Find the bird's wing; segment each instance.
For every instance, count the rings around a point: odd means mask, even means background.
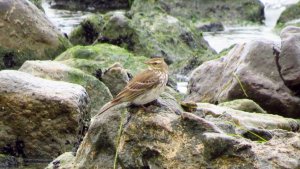
[[[159,78],[157,74],[153,71],[149,70],[146,70],[141,73],[135,76],[127,85],[116,97],[114,100],[116,101],[120,101],[125,102],[130,101],[134,99],[142,94],[146,91],[151,89],[156,86],[159,82]]]

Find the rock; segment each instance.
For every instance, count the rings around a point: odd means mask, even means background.
[[[92,44],[96,41],[99,36],[99,34],[101,31],[101,27],[103,24],[103,20],[102,15],[92,15],[87,18],[85,18],[81,23],[80,21],[80,25],[74,28],[74,29],[71,33],[69,38],[71,43],[75,45],[87,45]]]
[[[37,7],[41,10],[44,11],[43,7],[42,6],[42,0],[28,0],[31,2]]]
[[[0,155],[0,168],[17,168],[19,164],[18,160],[15,157],[7,155],[1,154]]]
[[[258,104],[269,113],[278,114],[287,117],[300,117],[300,98],[294,95],[294,94],[290,89],[286,87],[281,78],[278,69],[273,53],[273,43],[268,41],[255,41],[245,44],[239,44],[228,53],[228,55],[216,60],[206,62],[193,71],[188,86],[188,94],[186,101],[204,102],[217,103],[238,99],[250,99]]]
[[[212,23],[204,24],[206,23],[201,23],[196,25],[197,30],[204,32],[211,32],[224,31],[224,27],[222,23],[220,22],[210,22]]]
[[[93,46],[76,46],[66,51],[56,58],[55,60],[65,64],[79,69],[85,72],[96,75],[101,79],[102,73],[106,69],[108,68],[116,62],[122,63],[122,66],[126,69],[130,70],[130,72],[134,75],[141,70],[146,68],[146,64],[142,64],[148,59],[146,57],[135,55],[120,47],[108,44],[98,44]]]
[[[102,29],[97,42],[114,44],[127,49],[138,55],[143,55],[149,57],[158,57],[156,56],[164,57],[167,63],[170,64],[175,63],[169,67],[174,72],[180,72],[189,62],[192,58],[195,62],[193,63],[200,63],[204,60],[212,59],[215,53],[209,46],[207,42],[203,38],[201,32],[196,31],[194,27],[188,25],[174,17],[164,13],[154,12],[145,14],[143,13],[137,13],[130,17],[129,19],[124,12],[119,11],[115,12],[110,12],[104,15],[99,15],[98,17],[100,21],[96,25]],[[85,32],[83,27],[79,26],[72,34],[71,39],[75,39],[72,41],[80,41],[88,36],[88,32]],[[88,43],[87,41],[82,44]]]
[[[35,76],[51,80],[68,82],[78,84],[85,88],[90,98],[90,105],[91,109],[89,117],[93,117],[100,109],[103,105],[112,99],[112,96],[108,88],[100,81],[95,77],[79,70],[65,65],[59,62],[53,61],[26,61],[19,70],[24,72],[29,73]]]
[[[158,106],[153,104],[148,106],[148,110],[144,110],[140,108],[124,108],[124,105],[117,106],[100,115],[93,118],[88,132],[78,150],[74,162],[72,158],[68,164],[74,164],[69,168],[113,168],[116,149],[118,152],[118,167],[123,168],[156,168],[160,169],[165,168],[199,168],[199,166],[206,168],[294,168],[300,167],[297,161],[300,160],[299,142],[300,134],[295,132],[291,132],[277,129],[268,131],[272,133],[272,139],[261,142],[253,141],[238,134],[239,126],[233,126],[233,133],[228,133],[216,123],[216,119],[225,122],[230,123],[232,119],[224,119],[224,116],[213,116],[203,109],[211,107],[211,111],[225,110],[229,112],[233,115],[238,112],[246,117],[250,116],[255,119],[254,113],[249,113],[213,105],[198,103],[199,111],[205,111],[204,119],[195,114],[184,112],[181,116],[175,114],[169,106]],[[268,120],[277,120],[279,116],[264,114],[257,114],[261,120],[261,116],[270,117]],[[123,131],[120,137],[118,135],[121,120],[123,121],[122,126]],[[170,105],[179,105],[175,102],[169,100]],[[281,117],[279,119],[286,120],[285,126],[289,120]],[[242,125],[247,121],[247,117],[244,121],[240,121]],[[279,125],[275,128],[283,127]],[[118,137],[120,142],[118,145]]]
[[[247,21],[253,22],[262,23],[264,19],[264,5],[258,0],[245,0],[241,1],[229,0],[224,1],[216,0],[206,1],[208,0],[187,0],[183,1],[179,0],[152,1],[151,1],[135,0],[130,10],[134,13],[140,12],[145,13],[152,11],[162,11],[168,13],[168,14],[181,19],[194,22],[197,21],[220,21],[228,23],[235,23]]]
[[[75,157],[73,152],[67,152],[63,154],[58,157],[51,162],[45,169],[68,169],[72,168],[74,161]]]
[[[205,114],[206,118],[207,119],[211,121],[218,122],[222,122],[226,121],[228,124],[229,122],[236,127],[240,127],[246,129],[264,129],[269,130],[280,129],[290,131],[294,131],[294,132],[299,130],[300,124],[297,120],[288,118],[285,118],[281,116],[269,114],[255,113],[251,113],[226,107],[213,105],[214,104],[204,103],[197,103],[198,108],[197,110]],[[223,130],[228,130],[223,128]]]
[[[297,21],[300,17],[300,2],[297,3],[292,5],[286,8],[281,14],[277,22],[277,26],[281,27],[285,25],[295,25],[300,26],[300,25],[299,21]]]
[[[237,110],[239,110],[247,112],[266,113],[258,104],[251,100],[247,99],[237,99],[239,100],[235,100],[227,102],[220,103],[219,106],[221,106],[231,108]]]
[[[285,84],[286,85],[293,91],[295,92],[297,96],[300,96],[300,27],[294,27],[290,26],[283,29],[280,36],[281,36],[281,52],[278,59],[278,63],[280,67],[280,69],[281,75],[284,80]]]
[[[130,79],[129,80],[129,75],[127,71],[119,64],[121,63],[117,63],[113,65],[106,70],[101,77],[101,79],[109,89],[114,97],[126,86]]]
[[[78,142],[83,133],[84,127],[84,121],[88,108],[88,95],[85,89],[78,85],[64,82],[60,82],[42,79],[23,72],[8,70],[0,71],[0,138],[0,153],[3,153],[15,156],[32,159],[47,160],[57,156],[65,151],[71,151]]]
[[[129,9],[132,2],[131,0],[104,0],[100,1],[96,0],[50,0],[51,9],[52,8],[58,9],[77,10],[75,11],[79,10],[98,11],[103,12],[103,11],[119,9]]]
[[[44,13],[27,0],[4,0],[0,2],[0,23],[1,27],[0,36],[0,70],[6,68],[17,68],[22,65],[24,61],[29,60],[41,60],[52,59],[59,54],[68,48],[70,44],[52,24],[46,17]]]

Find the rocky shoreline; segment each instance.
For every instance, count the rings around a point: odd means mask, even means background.
[[[0,44],[0,150],[0,168],[26,167],[32,163],[37,163],[49,169],[92,168],[114,168],[116,151],[118,168],[193,168],[287,168],[296,169],[300,167],[300,89],[300,35],[300,27],[288,26],[281,30],[281,46],[276,46],[272,41],[260,40],[238,44],[218,55],[203,38],[202,31],[221,31],[223,22],[232,22],[232,18],[243,21],[261,23],[264,17],[262,4],[258,1],[245,1],[239,3],[212,1],[202,6],[196,5],[194,0],[183,1],[115,1],[104,8],[107,10],[116,9],[127,9],[122,11],[110,11],[104,14],[96,14],[86,19],[73,31],[68,39],[49,22],[43,12],[27,0],[5,0],[0,3]],[[167,89],[158,100],[161,104],[150,103],[145,110],[137,107],[128,107],[124,104],[115,107],[100,115],[96,115],[100,108],[120,92],[131,78],[147,66],[143,64],[149,57],[162,56],[170,66],[170,77]],[[189,76],[188,93],[184,95],[178,92],[174,86],[178,72]],[[93,1],[86,1],[83,6],[100,9]],[[288,19],[279,19],[279,26],[284,24]],[[38,6],[41,1],[32,1]],[[56,4],[68,2],[60,0]],[[287,18],[286,13],[281,18]]]

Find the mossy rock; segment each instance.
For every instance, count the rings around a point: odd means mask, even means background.
[[[180,21],[176,18],[165,13],[153,12],[145,14],[141,13],[137,13],[130,17],[124,12],[120,11],[110,12],[104,15],[98,15],[98,20],[97,27],[101,29],[101,36],[100,34],[97,42],[113,44],[127,49],[137,55],[141,55],[149,57],[156,57],[154,56],[164,57],[167,63],[170,64],[174,63],[174,66],[170,66],[173,73],[182,72],[183,67],[185,69],[183,72],[189,71],[203,62],[203,61],[213,59],[215,52],[210,48],[208,44],[203,38],[201,32],[197,32],[193,26]],[[89,33],[84,31],[84,30],[81,24],[72,34],[74,39],[78,41],[85,38]],[[193,62],[194,67],[185,68],[190,62],[192,60],[197,62]],[[88,43],[86,40],[80,44],[84,45]],[[94,15],[91,20],[96,20]],[[74,36],[79,35],[81,36]]]
[[[35,7],[31,2],[27,1],[17,1],[5,0],[0,2],[0,27],[2,31],[0,33],[0,69],[15,69],[19,67],[27,60],[47,60],[52,59],[64,51],[71,46],[70,42],[64,37],[62,35],[46,17],[43,12]],[[15,11],[11,14],[10,11]]]
[[[194,22],[199,21],[206,22],[219,21],[227,23],[241,23],[245,22],[263,23],[264,17],[264,5],[258,0],[244,0],[240,1],[234,0],[226,0],[222,1],[218,0],[184,0],[186,1],[178,0],[166,0],[162,1],[144,0],[135,0],[131,8],[131,12],[134,13],[142,12],[143,13],[148,13],[151,11],[156,11],[165,12],[180,19],[184,21],[190,22]]]
[[[95,77],[78,69],[67,66],[59,62],[51,61],[26,61],[19,70],[39,77],[51,80],[62,81],[78,84],[84,87],[88,93],[91,101],[90,102],[91,112],[89,116],[93,117],[99,110],[103,105],[112,99],[112,96],[108,88],[100,81]]]
[[[258,104],[251,100],[247,99],[239,99],[235,100],[221,103],[220,102],[219,106],[231,108],[237,110],[239,110],[247,112],[265,113],[267,112],[263,110]]]
[[[296,23],[287,23],[290,21],[295,20],[300,18],[300,2],[297,3],[288,7],[287,8],[285,11],[283,11],[280,17],[277,22],[277,27],[283,27],[287,25],[291,25],[300,26],[300,22]]]
[[[69,38],[72,44],[77,45],[88,45],[93,43],[99,36],[100,31],[101,33],[101,25],[103,25],[103,21],[101,13],[97,15],[95,14],[90,16],[89,17],[84,19],[80,24],[80,25],[75,28],[71,33]]]
[[[146,64],[142,64],[148,59],[143,56],[137,56],[120,47],[108,44],[98,44],[93,46],[76,46],[67,50],[56,58],[55,60],[66,64],[73,67],[78,68],[88,73],[96,75],[100,71],[105,69],[109,67],[114,63],[118,62],[126,69],[127,69],[134,75],[141,70],[146,68]]]
[[[44,11],[42,5],[42,0],[28,0],[31,2],[36,6],[43,11]]]

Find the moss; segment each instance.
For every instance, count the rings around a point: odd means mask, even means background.
[[[56,58],[56,61],[60,61],[66,64],[80,69],[88,72],[92,74],[96,73],[97,70],[107,68],[116,62],[120,62],[124,67],[129,70],[134,74],[141,70],[147,67],[142,63],[148,59],[142,56],[136,56],[129,52],[125,49],[113,45],[107,44],[98,44],[94,46],[76,46],[66,51]]]
[[[200,0],[196,1],[192,0],[187,0],[183,1],[179,0],[169,0],[159,1],[148,0],[144,1],[134,1],[134,2],[131,8],[132,13],[142,12],[144,13],[148,13],[151,11],[155,11],[167,13],[178,18],[182,20],[186,20],[192,22],[199,21],[203,22],[212,21],[220,21],[228,23],[233,23],[235,24],[240,22],[247,21],[258,23],[262,23],[264,19],[264,7],[262,3],[258,0],[245,0],[241,1],[231,0],[225,0],[221,1],[213,0]]]
[[[36,6],[43,11],[44,11],[43,7],[42,6],[42,0],[28,0],[30,1]]]
[[[68,48],[72,47],[72,44],[65,38],[61,36],[58,37],[60,44],[59,42],[59,46],[56,48],[51,48],[45,49],[45,52],[46,58],[54,59],[57,56],[68,49]]]
[[[289,7],[284,11],[283,12],[277,22],[277,26],[279,26],[279,27],[285,24],[289,21],[296,19],[299,19],[300,17],[300,2],[297,2],[299,3],[293,5]]]
[[[245,15],[245,19],[246,21],[255,22],[263,23],[264,17],[264,9],[260,6],[259,6],[255,3],[253,2],[255,1],[249,1],[251,2],[247,2],[243,3],[243,11]]]
[[[88,45],[93,43],[99,36],[99,32],[101,32],[101,27],[104,23],[102,17],[103,16],[99,14],[97,15],[92,15],[81,22],[79,26],[78,26],[72,31],[70,36],[70,40],[72,43],[72,44],[76,45],[80,44],[81,45]]]
[[[0,46],[0,60],[3,62],[0,62],[0,70],[3,69],[16,69],[23,64],[24,61],[28,60],[32,60],[36,58],[36,57],[33,51],[28,49],[28,50],[19,51],[17,50],[6,48]]]

